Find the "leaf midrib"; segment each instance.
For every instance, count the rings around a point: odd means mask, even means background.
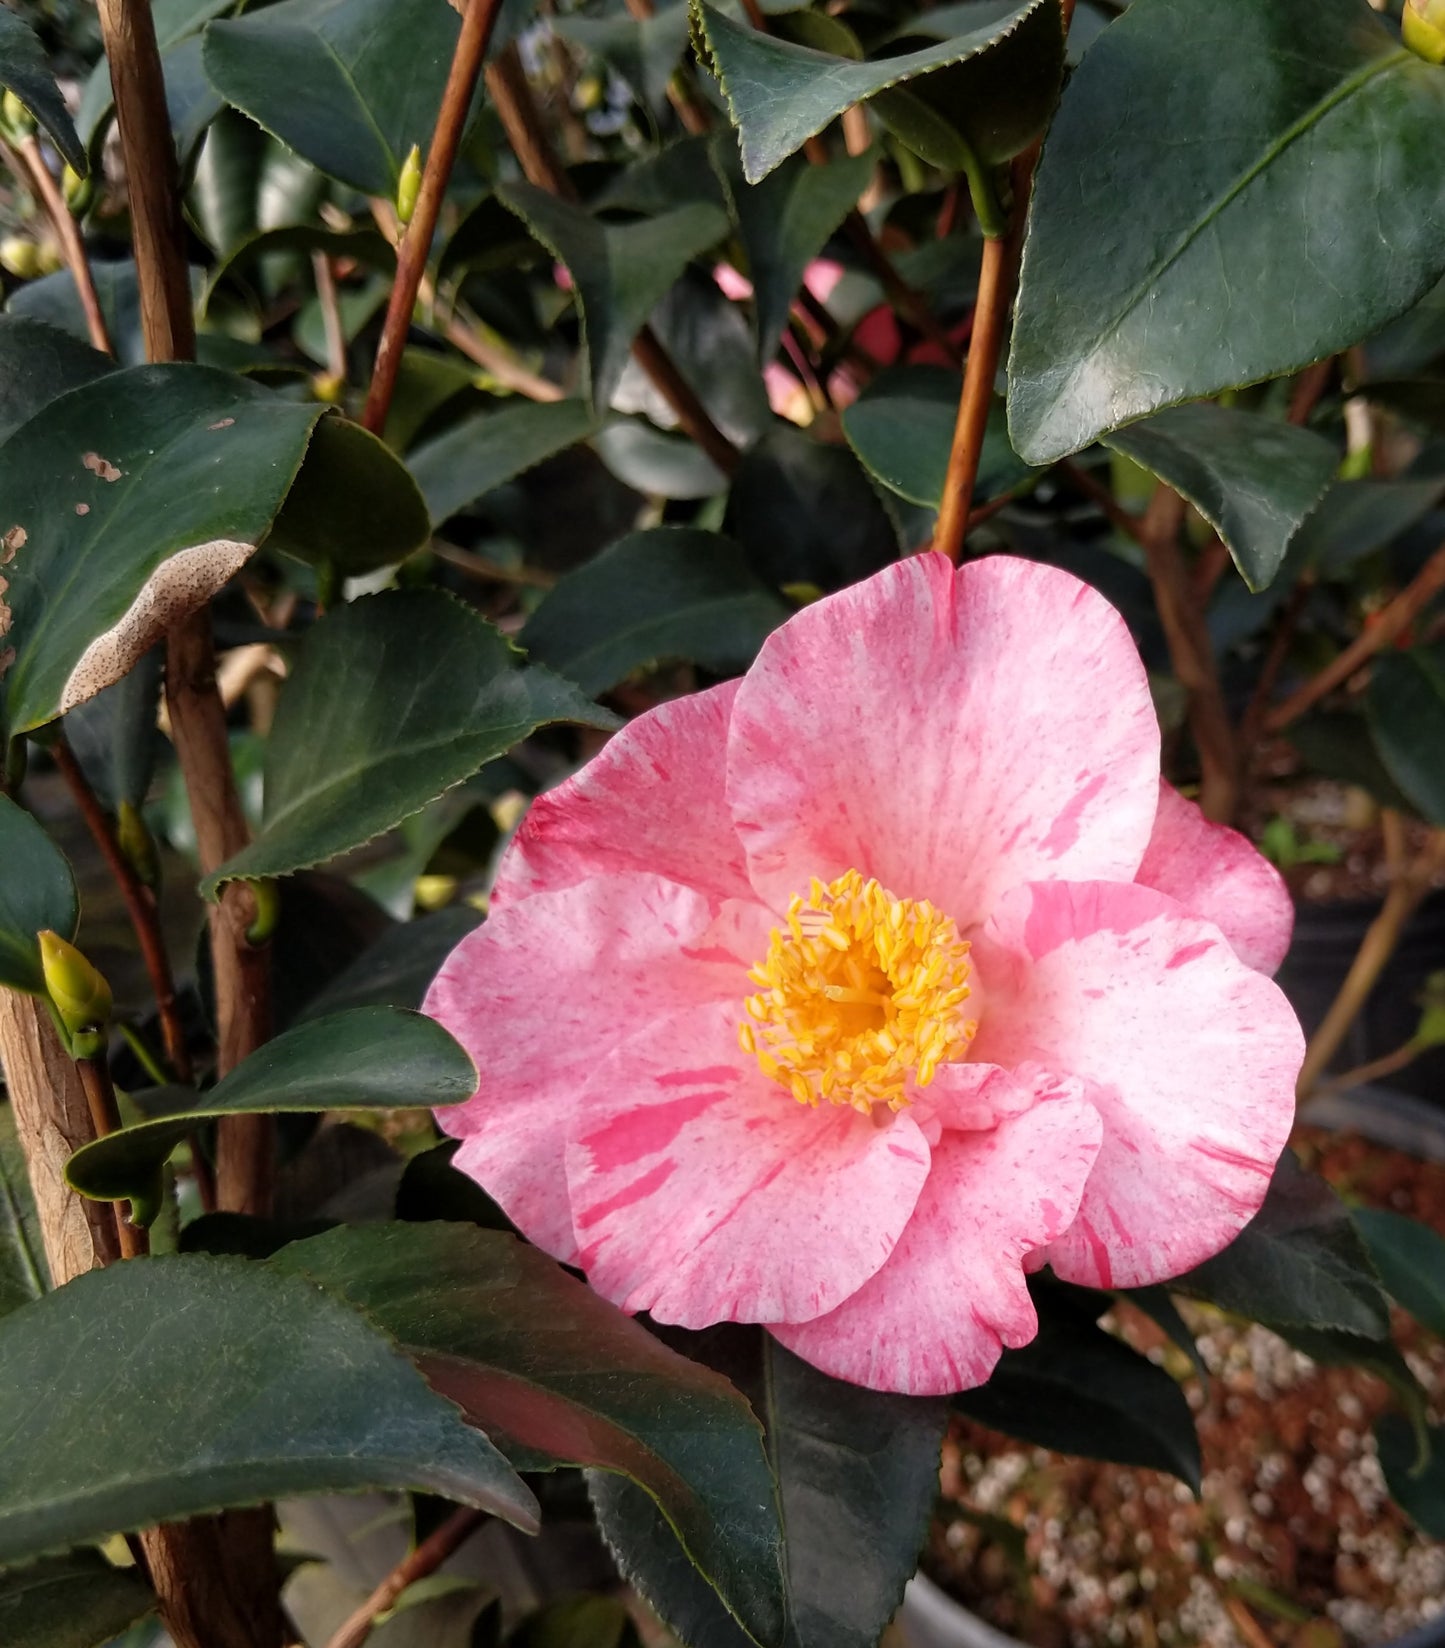
[[[1121,304],[1111,320],[1100,329],[1087,352],[1079,356],[1080,361],[1091,359],[1137,306],[1141,298],[1180,259],[1202,232],[1281,154],[1322,120],[1331,110],[1349,98],[1375,77],[1414,58],[1408,50],[1402,48],[1384,55],[1341,82],[1334,91],[1311,107],[1269,145],[1262,156],[1182,234],[1174,246],[1151,267]]]

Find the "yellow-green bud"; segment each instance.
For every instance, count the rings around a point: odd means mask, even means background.
[[[67,162],[63,170],[61,181],[64,198],[71,213],[78,218],[84,216],[93,202],[95,194],[94,173],[89,173],[83,177]]]
[[[400,172],[396,195],[396,209],[399,222],[404,226],[409,223],[413,215],[419,194],[422,178],[422,164],[419,146],[413,143]]]
[[[37,122],[29,109],[12,89],[6,88],[0,103],[0,121],[9,133],[21,138],[34,134],[37,129]]]
[[[19,236],[9,236],[0,241],[0,264],[8,273],[22,280],[34,279],[42,272],[39,248],[31,241]]]
[[[249,944],[260,945],[268,942],[273,935],[279,922],[281,911],[280,893],[276,881],[268,878],[247,879],[245,883],[254,899],[255,915],[245,934]]]
[[[345,387],[345,380],[341,375],[333,373],[316,373],[311,379],[310,385],[312,396],[316,401],[331,405],[341,404]]]
[[[117,840],[123,854],[143,884],[154,889],[160,882],[160,865],[156,844],[142,813],[131,801],[123,800],[119,806],[117,816]]]
[[[1445,64],[1445,0],[1406,0],[1402,21],[1402,34],[1405,45],[1418,56],[1433,64]]]
[[[106,979],[74,945],[52,930],[42,930],[38,935],[44,980],[48,994],[62,1023],[73,1038],[92,1037],[108,1023],[112,1008],[112,994]],[[90,1052],[78,1052],[76,1056],[93,1056]]]
[[[64,266],[64,260],[58,248],[52,243],[47,241],[39,244],[37,248],[37,260],[41,274],[45,275],[57,272]]]

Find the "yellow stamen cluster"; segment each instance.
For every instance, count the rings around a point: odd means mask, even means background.
[[[896,1112],[908,1104],[907,1086],[928,1087],[940,1065],[965,1055],[978,1026],[960,1011],[969,994],[969,943],[960,939],[955,923],[927,902],[892,898],[878,882],[852,870],[826,886],[814,877],[807,896],[795,896],[788,906],[785,925],[772,930],[767,956],[748,973],[760,991],[744,1000],[747,1017],[739,1027],[739,1046],[756,1057],[762,1070],[803,1104],[815,1106],[823,1099],[870,1114],[879,1103]]]

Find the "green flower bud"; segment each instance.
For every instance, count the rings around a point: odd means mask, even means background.
[[[37,131],[37,122],[30,111],[13,90],[6,88],[0,101],[0,123],[8,133],[18,138],[28,137]]]
[[[122,852],[142,883],[154,889],[160,882],[160,864],[156,844],[141,811],[131,801],[121,801],[117,817],[117,840]]]
[[[341,403],[345,388],[345,380],[342,376],[332,373],[316,373],[311,379],[310,386],[312,395],[315,400],[324,404],[337,405]]]
[[[94,175],[90,173],[83,177],[67,163],[64,168],[61,181],[64,198],[71,213],[78,218],[83,217],[92,205],[96,193]]]
[[[273,935],[279,922],[281,911],[280,893],[275,880],[268,878],[248,879],[244,882],[253,896],[255,911],[254,918],[246,930],[246,938],[253,946],[267,943]]]
[[[95,1056],[93,1051],[81,1048],[82,1039],[89,1045],[98,1036],[103,1047],[103,1027],[108,1023],[112,1008],[112,994],[106,979],[75,946],[51,930],[42,930],[38,935],[44,977],[48,994],[63,1025],[72,1038],[72,1050],[78,1058]]]
[[[401,170],[396,193],[396,209],[399,222],[404,226],[409,223],[415,209],[422,179],[422,164],[419,146],[413,143]]]
[[[1418,56],[1433,64],[1445,64],[1445,0],[1406,0],[1402,21],[1402,35],[1405,45]]]
[[[42,271],[39,248],[31,241],[19,236],[6,236],[0,243],[0,266],[18,279],[29,280],[36,278]]]

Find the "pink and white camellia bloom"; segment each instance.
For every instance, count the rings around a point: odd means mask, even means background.
[[[1249,844],[1161,782],[1159,734],[1142,663],[1121,618],[1098,593],[1061,570],[1006,557],[953,566],[925,554],[804,609],[771,636],[745,678],[661,706],[622,729],[589,766],[535,802],[502,863],[491,915],[444,963],[425,1005],[469,1050],[483,1075],[475,1098],[438,1116],[462,1142],[456,1158],[528,1236],[624,1309],[687,1327],[754,1321],[826,1373],[876,1389],[925,1394],[971,1387],[1038,1330],[1024,1274],[1047,1263],[1064,1280],[1107,1289],[1174,1277],[1222,1249],[1259,1208],[1289,1129],[1303,1037],[1271,974],[1286,950],[1292,909],[1277,875]]]

